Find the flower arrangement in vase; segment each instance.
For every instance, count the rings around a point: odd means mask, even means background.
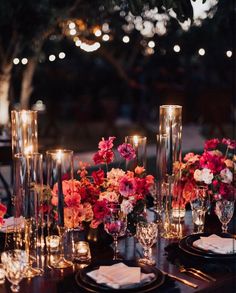
[[[198,154],[190,153],[186,154],[182,163],[176,162],[174,167],[178,178],[174,193],[175,195],[181,192],[181,203],[184,205],[192,200],[196,196],[194,189],[199,186],[205,186],[210,199],[215,201],[223,199],[230,200],[234,200],[235,194],[235,167],[236,157],[233,153],[236,147],[236,141],[224,138],[221,140],[214,138],[205,142],[203,154]]]
[[[128,220],[128,228],[130,232],[135,232],[135,224],[143,215],[146,195],[153,189],[154,179],[153,175],[146,175],[146,170],[142,167],[137,166],[134,171],[125,171],[120,168],[108,168],[110,163],[114,162],[115,157],[114,144],[115,137],[110,137],[107,139],[102,139],[98,145],[98,151],[94,154],[93,159],[96,169],[89,174],[89,168],[88,164],[80,162],[78,172],[77,170],[78,179],[68,180],[63,177],[62,185],[64,197],[64,214],[65,226],[71,229],[76,228],[82,225],[86,222],[93,228],[97,228],[103,221],[109,211],[108,204],[113,202],[119,203],[123,213],[127,214]],[[136,156],[135,151],[130,144],[124,143],[117,148],[119,155],[126,160],[131,160]],[[57,182],[51,191],[50,208],[56,207],[58,201],[57,194]],[[58,215],[54,214],[55,218]]]

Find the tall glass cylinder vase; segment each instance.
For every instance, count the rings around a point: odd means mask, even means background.
[[[178,236],[174,228],[175,225],[172,222],[172,211],[173,187],[175,179],[173,170],[173,166],[176,161],[181,161],[181,153],[182,131],[182,106],[174,105],[164,105],[160,106],[159,127],[159,133],[157,136],[157,169],[158,191],[163,201],[164,219],[164,230],[162,234],[163,238],[175,238]]]
[[[74,227],[74,222],[76,218],[77,206],[73,206],[73,201],[75,198],[73,197],[75,188],[74,186],[73,173],[73,151],[69,150],[62,150],[50,150],[46,152],[47,160],[47,186],[51,189],[52,197],[49,202],[49,206],[53,205],[53,214],[48,216],[48,230],[49,234],[54,233],[55,235],[55,228],[57,228],[60,238],[61,245],[60,258],[52,265],[54,268],[58,268],[62,269],[73,265],[71,262],[65,259],[64,254],[65,256],[64,244],[65,238],[69,229]],[[71,204],[67,204],[71,201]]]
[[[37,262],[41,253],[41,244],[43,237],[43,216],[40,209],[40,204],[42,200],[43,192],[42,155],[38,153],[33,153],[28,155],[18,154],[14,155],[14,179],[15,177],[14,185],[15,195],[14,224],[15,244],[16,248],[23,248],[26,250],[28,257],[28,265],[26,277],[30,278],[42,274],[43,270]]]
[[[141,136],[135,135],[133,136],[126,136],[125,139],[125,143],[127,143],[131,145],[135,151],[135,155],[136,155],[134,159],[128,161],[127,159],[126,163],[126,169],[130,171],[134,171],[134,170],[137,166],[146,168],[146,147],[147,139],[145,136]]]
[[[37,115],[37,111],[25,110],[18,111],[14,110],[15,111],[11,111],[12,133],[12,151],[13,155],[18,153],[25,154],[38,152],[38,134]]]

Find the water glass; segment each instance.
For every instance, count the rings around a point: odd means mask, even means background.
[[[207,209],[207,208],[205,205],[205,203],[204,198],[196,198],[190,202],[191,207],[192,211],[192,218],[194,226],[194,232],[197,233],[203,233],[204,231],[205,220],[205,216]]]
[[[141,245],[143,246],[144,250],[144,258],[139,259],[138,261],[143,264],[151,265],[155,265],[155,259],[154,261],[151,257],[151,247],[156,243],[157,237],[158,228],[157,223],[151,222],[140,222],[137,224],[136,237]]]
[[[59,252],[60,244],[60,236],[56,235],[51,235],[46,237],[46,243],[47,249],[49,253],[57,253]]]
[[[4,284],[5,280],[5,269],[3,264],[0,264],[0,284]]]
[[[116,203],[112,203],[108,205],[109,210],[110,210],[109,214],[105,217],[104,222],[104,227],[105,231],[113,237],[114,241],[114,255],[113,259],[116,260],[118,259],[118,237],[124,236],[126,234],[127,226],[127,215],[122,212],[121,209],[120,205]]]
[[[10,288],[11,288],[12,292],[19,292],[20,288],[19,283],[23,278],[25,275],[27,269],[28,263],[28,256],[26,252],[26,251],[15,249],[17,250],[12,250],[4,252],[1,255],[1,259],[5,269],[7,278],[12,284]]]
[[[228,228],[228,224],[230,221],[233,215],[234,211],[234,201],[224,200],[220,200],[216,202],[216,206],[215,211],[219,219],[222,224],[222,233],[227,233]]]

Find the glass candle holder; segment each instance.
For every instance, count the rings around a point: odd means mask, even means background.
[[[134,159],[128,161],[127,159],[126,164],[126,169],[131,171],[135,171],[134,170],[137,166],[146,168],[146,146],[147,138],[144,136],[135,135],[133,136],[126,136],[125,139],[125,143],[127,143],[131,145],[135,151],[135,155],[136,155]]]
[[[182,132],[182,106],[176,105],[160,105],[159,126],[159,133],[157,136],[157,177],[158,185],[157,189],[163,201],[164,221],[164,230],[161,235],[165,238],[176,238],[177,234],[174,228],[173,221],[172,207],[173,193],[173,188],[175,180],[175,177],[173,173],[173,164],[177,161],[181,161],[181,154]]]
[[[44,229],[43,217],[41,213],[40,207],[43,195],[43,185],[42,162],[42,155],[38,153],[27,154],[29,155],[17,154],[14,157],[14,174],[15,206],[14,215],[15,219],[14,223],[15,227],[14,231],[16,242],[15,241],[16,248],[25,249],[28,257],[27,276],[30,278],[42,274],[43,270],[37,266],[32,267],[31,256],[35,259],[37,259],[37,255],[40,254],[38,244],[43,238],[43,227]],[[23,216],[24,224],[24,233],[22,233],[22,225],[17,224],[17,218],[20,222],[21,216]]]
[[[75,243],[75,260],[81,262],[86,262],[90,260],[91,260],[91,255],[90,250],[89,243],[85,241],[77,241],[79,242]]]
[[[57,217],[55,219],[55,215],[48,215],[48,231],[50,234],[50,226],[53,228],[57,227],[59,233],[60,239],[60,257],[58,262],[53,265],[56,269],[57,268],[63,269],[73,265],[72,262],[65,259],[64,242],[68,228],[73,228],[75,225],[73,215],[71,218],[71,214],[73,214],[73,210],[66,206],[65,201],[65,192],[69,193],[73,196],[74,189],[73,170],[73,151],[69,150],[64,150],[59,149],[55,150],[50,150],[46,152],[47,166],[47,185],[49,189],[53,190],[54,197],[51,202],[54,203],[56,213]],[[64,212],[70,210],[69,216]]]
[[[38,134],[37,115],[37,111],[25,110],[18,111],[14,110],[15,111],[11,111],[12,133],[12,150],[13,156],[18,153],[25,154],[34,153],[38,152]]]
[[[60,236],[56,235],[51,235],[46,237],[46,246],[49,253],[55,253],[59,252],[60,244]]]

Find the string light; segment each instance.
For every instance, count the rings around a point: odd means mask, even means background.
[[[71,36],[76,35],[76,29],[71,29],[70,31],[70,35],[73,35]]]
[[[94,34],[96,37],[100,37],[102,34],[101,30],[100,29],[96,29],[94,33]]]
[[[176,46],[175,44],[173,48],[174,52],[179,53],[181,49],[179,45],[176,44]]]
[[[60,52],[58,56],[60,60],[61,59],[64,59],[66,55],[65,54],[64,52]]]
[[[79,47],[80,47],[82,43],[81,40],[78,39],[75,43],[76,46]]]
[[[198,53],[200,56],[204,56],[205,54],[205,50],[202,48],[200,48],[198,52]]]
[[[80,47],[81,49],[87,52],[91,52],[95,51],[100,48],[100,43],[98,42],[93,43],[95,44],[90,45],[86,43],[83,43],[83,41]]]
[[[72,29],[70,30],[75,29],[76,26],[74,22],[70,22],[69,25],[69,29]]]
[[[128,37],[127,35],[123,37],[122,41],[125,43],[129,43],[130,40],[129,35]]]
[[[15,64],[15,65],[19,64],[20,61],[19,58],[14,58],[13,60],[13,64]]]
[[[155,42],[153,41],[149,41],[148,43],[148,47],[153,48],[155,47]]]
[[[55,61],[56,57],[55,55],[51,54],[49,57],[49,61],[51,62]]]
[[[26,58],[22,58],[21,62],[24,66],[25,65],[28,63],[28,59]]]
[[[232,52],[233,51],[229,50],[227,52],[226,50],[226,55],[228,58],[232,57]]]
[[[108,41],[110,38],[108,34],[104,34],[102,37],[103,42],[104,41]]]

